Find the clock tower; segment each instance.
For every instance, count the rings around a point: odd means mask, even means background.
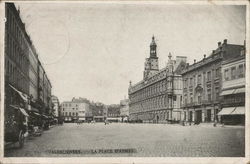
[[[146,58],[144,70],[144,78],[146,81],[146,79],[159,71],[158,59],[157,54],[157,46],[155,41],[155,37],[153,35],[152,40],[150,46],[150,57],[148,58]]]

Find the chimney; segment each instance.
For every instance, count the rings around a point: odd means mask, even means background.
[[[196,59],[194,59],[194,65],[196,63]]]
[[[221,42],[218,42],[218,47],[222,46],[221,45]]]
[[[224,40],[223,44],[227,44],[227,39],[224,39]]]
[[[206,58],[206,54],[204,54],[204,60]]]

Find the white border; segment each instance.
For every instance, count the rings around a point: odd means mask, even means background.
[[[134,4],[138,5],[142,4],[146,4],[153,5],[151,4],[174,5],[181,5],[185,4],[192,5],[247,5],[246,12],[246,111],[245,116],[246,120],[245,133],[245,158],[217,157],[209,157],[211,158],[203,157],[196,158],[192,157],[129,157],[72,157],[68,158],[62,157],[63,158],[54,157],[56,158],[38,157],[24,157],[20,158],[16,157],[3,157],[3,150],[4,146],[3,137],[3,128],[2,128],[4,124],[3,119],[4,115],[3,111],[4,103],[3,105],[4,95],[3,89],[4,87],[4,52],[3,48],[4,44],[4,28],[0,28],[1,29],[0,34],[3,37],[0,37],[0,44],[2,48],[0,49],[1,77],[1,96],[0,103],[1,107],[0,116],[1,116],[0,123],[0,137],[1,141],[0,148],[0,162],[7,163],[71,163],[108,163],[106,164],[115,163],[198,163],[215,163],[224,164],[233,163],[237,164],[246,163],[250,163],[250,149],[249,145],[250,133],[249,126],[250,128],[249,93],[249,74],[250,70],[249,63],[250,63],[249,58],[249,34],[250,36],[249,29],[250,31],[249,24],[250,17],[249,8],[249,1],[228,1],[224,0],[216,1],[211,0],[207,1],[203,0],[183,1],[182,0],[178,1],[171,0],[165,1],[124,1],[120,0],[116,1],[94,1],[96,0],[88,1],[59,1],[53,1],[4,1],[0,1],[0,9],[1,27],[5,27],[4,26],[3,18],[5,10],[4,3],[7,2],[37,3],[75,3],[98,4],[102,3],[111,4]]]

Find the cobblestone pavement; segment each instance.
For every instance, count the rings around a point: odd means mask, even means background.
[[[16,148],[15,145],[7,145],[5,151],[5,156],[9,157],[10,156],[18,157],[23,156],[35,156],[42,157],[49,156],[53,157],[57,156],[61,157],[66,156],[112,156],[151,157],[225,157],[242,157],[245,153],[245,146],[244,127],[225,127],[199,126],[186,126],[163,124],[140,124],[112,123],[108,125],[104,125],[104,123],[86,124],[77,125],[73,123],[69,123],[62,126],[56,126],[47,131],[43,132],[42,136],[38,137],[27,138],[24,147],[21,149]]]

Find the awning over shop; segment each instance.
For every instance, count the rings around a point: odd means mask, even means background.
[[[236,107],[235,110],[229,115],[244,115],[245,113],[245,107]]]
[[[24,116],[29,117],[28,113],[25,111],[26,110],[22,108],[14,105],[9,105],[12,107],[16,109],[19,109]]]
[[[114,120],[115,121],[120,119],[118,118],[107,118],[107,120]]]
[[[94,118],[104,118],[104,116],[94,116]]]
[[[234,93],[235,89],[229,89],[231,90],[226,90],[222,91],[220,95],[222,96],[225,95],[229,95]]]
[[[245,93],[245,88],[238,88],[240,89],[236,89],[234,93],[235,94],[241,93]]]
[[[28,96],[22,92],[16,89],[16,88],[9,84],[10,87],[18,93],[23,100],[27,102],[28,100]]]
[[[85,118],[81,117],[77,120],[85,120]]]
[[[235,107],[230,107],[226,108],[224,108],[216,115],[229,115],[234,111]]]

